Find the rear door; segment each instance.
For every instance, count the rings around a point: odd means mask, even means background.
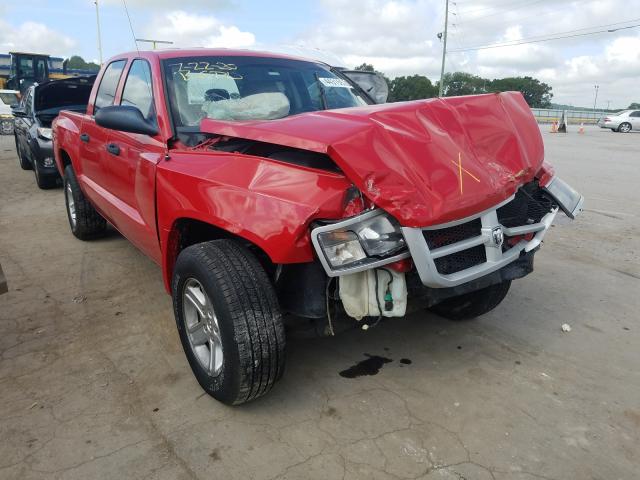
[[[156,166],[167,150],[160,134],[155,137],[146,135],[110,130],[108,134],[106,159],[107,171],[107,187],[112,200],[111,220],[121,233],[148,255],[160,264],[161,257],[156,227],[155,204],[155,182]],[[119,104],[138,108],[148,122],[157,124],[155,98],[159,98],[158,94],[154,95],[151,66],[146,59],[134,59],[129,67]]]
[[[101,213],[109,218],[109,201],[106,186],[107,169],[105,164],[107,137],[108,131],[95,123],[95,114],[100,108],[114,104],[118,85],[127,61],[123,59],[111,62],[106,68],[101,78],[93,105],[88,105],[88,111],[83,120],[80,131],[80,155],[81,159],[79,171],[76,173],[84,188],[86,194]]]
[[[632,129],[635,130],[640,130],[640,110],[635,110],[637,111],[632,111],[629,115],[629,119],[632,125]]]

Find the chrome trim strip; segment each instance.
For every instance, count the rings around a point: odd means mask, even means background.
[[[545,228],[544,224],[541,222],[533,224],[524,226],[514,227],[504,227],[503,230],[504,234],[508,236],[515,236],[520,235],[537,232]]]
[[[480,245],[486,242],[486,238],[482,235],[438,248],[431,251],[432,258],[436,259],[445,256]]]
[[[474,214],[464,218],[432,226],[422,227],[422,230],[434,230],[446,228],[469,222],[503,206],[511,201],[515,198],[515,194],[510,197],[496,205],[488,209],[476,214]]]

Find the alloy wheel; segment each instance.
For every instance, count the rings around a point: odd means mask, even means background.
[[[190,346],[201,367],[211,376],[218,376],[222,368],[223,360],[222,340],[217,317],[212,304],[201,283],[194,278],[189,278],[185,283],[182,293],[182,298],[184,325],[189,341]]]

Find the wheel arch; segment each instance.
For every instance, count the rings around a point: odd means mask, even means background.
[[[63,179],[65,175],[65,168],[69,165],[73,165],[71,157],[67,151],[60,147],[57,151],[57,155],[55,155],[55,158],[58,170]]]
[[[236,234],[213,223],[192,217],[181,217],[174,220],[170,229],[161,240],[164,244],[162,260],[162,265],[164,281],[167,292],[171,293],[171,284],[175,263],[180,252],[189,246],[203,242],[221,239],[235,240],[250,250],[257,258],[269,277],[274,273],[277,265],[272,259],[268,252],[254,241],[242,235]]]

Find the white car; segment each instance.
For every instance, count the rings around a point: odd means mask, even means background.
[[[608,128],[615,132],[629,133],[632,130],[640,130],[640,110],[625,110],[613,115],[608,115],[604,116],[598,121],[598,125],[602,128]]]
[[[10,105],[16,104],[20,103],[19,92],[14,90],[8,90],[0,89],[0,134],[9,135],[13,133],[14,120]]]

